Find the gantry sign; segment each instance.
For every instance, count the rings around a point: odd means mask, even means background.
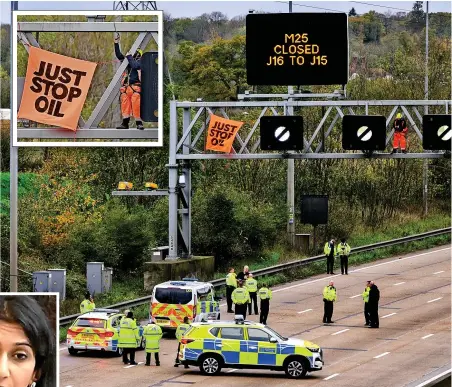
[[[390,159],[424,159],[443,158],[448,153],[444,151],[422,151],[423,109],[428,106],[430,112],[440,116],[449,114],[451,107],[451,101],[441,100],[422,101],[414,100],[329,101],[284,101],[197,102],[188,102],[170,101],[169,177],[169,254],[167,259],[191,256],[191,195],[192,191],[190,161],[195,160],[203,160],[274,159],[362,159],[367,158]],[[304,113],[309,109],[317,109],[318,121],[310,128],[309,132],[305,129],[301,140],[304,145],[302,150],[291,152],[278,151],[270,152],[261,150],[260,122],[261,118],[288,115],[289,109],[301,109]],[[377,115],[385,117],[384,125],[386,138],[385,142],[386,150],[369,154],[358,151],[344,152],[342,148],[342,118],[347,115]],[[211,114],[233,119],[241,119],[247,122],[237,134],[230,154],[221,154],[204,150],[206,130],[209,124]],[[394,133],[392,123],[398,112],[406,118],[410,129],[409,142],[410,153],[391,154],[391,140]],[[243,118],[252,114],[257,118],[250,122]],[[326,111],[323,115],[319,112],[322,108]],[[183,185],[178,181],[184,181]]]
[[[124,130],[113,128],[99,128],[99,125],[113,102],[119,100],[119,93],[121,77],[128,64],[128,60],[123,60],[97,103],[90,116],[85,120],[80,116],[79,123],[79,128],[76,133],[58,128],[39,127],[35,128],[22,128],[14,130],[13,145],[18,146],[162,146],[163,142],[163,87],[162,83],[163,73],[163,61],[158,61],[159,96],[158,113],[158,128],[147,128],[143,130],[132,129]],[[87,22],[17,22],[18,17],[30,14],[26,11],[14,11],[13,34],[17,34],[17,39],[28,52],[30,46],[41,48],[32,32],[41,33],[50,32],[57,33],[80,32],[108,32],[108,42],[112,45],[114,33],[129,32],[139,33],[131,47],[123,47],[124,52],[135,52],[139,48],[144,49],[152,38],[158,46],[158,55],[163,58],[162,15],[161,11],[147,11],[145,16],[158,16],[158,22],[105,22],[105,16],[97,17],[98,11],[85,11],[81,16],[87,16]],[[137,16],[137,12],[131,11],[102,11],[102,15],[111,16]],[[40,15],[77,15],[77,12],[70,11],[66,12],[62,11],[56,12],[45,11],[39,12],[33,11],[33,16]],[[13,123],[17,123],[17,82],[13,90]],[[68,139],[72,141],[52,142],[29,142],[19,141],[19,139]],[[14,56],[13,76],[17,80],[17,55]],[[77,142],[78,139],[105,140],[109,139],[115,142],[100,141],[92,142],[82,141]],[[143,141],[134,142],[114,141],[119,139],[139,139]],[[17,41],[13,39],[14,47],[14,52],[17,52]]]

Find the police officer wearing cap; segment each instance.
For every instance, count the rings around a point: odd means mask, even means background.
[[[227,306],[227,313],[233,313],[232,306],[233,302],[231,297],[233,292],[237,287],[237,277],[234,268],[230,267],[229,272],[226,277],[226,286]]]
[[[234,290],[231,296],[232,300],[235,305],[235,314],[238,315],[242,315],[244,319],[246,319],[247,307],[247,305],[250,301],[250,296],[248,290],[243,285],[243,281],[239,280],[241,281],[238,281],[238,288]]]
[[[341,274],[344,275],[344,274],[348,275],[348,259],[351,249],[345,238],[342,238],[341,241],[337,247],[338,254],[340,257],[341,270]]]
[[[133,317],[133,313],[129,311],[125,317],[121,319],[119,332],[118,347],[123,349],[123,363],[126,364],[136,365],[135,358],[135,352],[137,347],[137,343],[140,338],[136,322]],[[130,360],[127,358],[130,352]]]
[[[334,282],[330,281],[328,286],[325,287],[323,291],[324,310],[323,323],[334,323],[334,321],[332,321],[332,317],[333,313],[334,303],[337,299],[337,294],[336,289],[334,286]]]
[[[260,306],[260,318],[259,322],[263,324],[266,324],[269,311],[269,302],[272,298],[272,293],[270,289],[264,284],[263,283],[261,287],[259,290],[258,294],[261,301]]]
[[[253,278],[253,274],[249,273],[248,278],[245,282],[245,285],[249,293],[250,297],[250,302],[248,305],[248,311],[249,315],[252,315],[252,304],[254,304],[254,314],[258,315],[257,294],[257,290],[258,286],[257,281]]]
[[[370,326],[370,319],[369,300],[369,294],[371,286],[371,281],[367,281],[367,283],[365,289],[362,294],[362,296],[364,303],[364,310],[365,324],[366,326]]]

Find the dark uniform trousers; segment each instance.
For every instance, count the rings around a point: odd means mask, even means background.
[[[378,303],[374,303],[370,304],[369,302],[370,323],[370,326],[378,328],[379,326],[378,306]]]
[[[324,312],[323,323],[330,323],[332,318],[333,312],[333,301],[324,300]]]
[[[341,273],[344,274],[348,274],[348,256],[342,255],[340,257],[341,269]]]
[[[232,303],[233,305],[232,298],[232,294],[235,289],[235,287],[233,286],[229,286],[229,284],[226,288],[227,305],[227,309],[228,311],[232,310]]]
[[[243,318],[246,319],[247,309],[247,303],[243,303],[245,304],[235,304],[235,314],[238,315],[243,315]]]
[[[128,356],[126,355],[130,354],[130,363],[134,363],[135,361],[135,353],[136,349],[134,348],[123,348],[123,361],[125,364],[129,363]]]
[[[146,364],[150,366],[151,360],[152,353],[146,353]],[[153,354],[155,355],[155,359],[156,365],[160,365],[159,356],[159,354],[160,353],[156,352]]]
[[[369,304],[370,303],[366,302],[364,304],[364,313],[366,325],[370,325],[370,311]]]
[[[260,311],[260,318],[259,322],[263,324],[266,324],[269,311],[269,300],[261,300]]]
[[[331,274],[333,273],[334,263],[334,256],[328,256],[327,259],[327,274],[331,273]]]
[[[248,305],[248,312],[251,316],[252,308],[252,304],[254,304],[254,314],[258,314],[257,296],[257,292],[249,292],[250,298],[250,302]]]

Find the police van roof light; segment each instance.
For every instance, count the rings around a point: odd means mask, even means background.
[[[181,280],[186,281],[194,281],[192,282],[197,281],[199,280],[196,278],[184,278]]]
[[[235,323],[238,324],[244,324],[244,319],[243,315],[235,315],[234,320],[235,318]]]
[[[173,281],[175,282],[170,282],[171,285],[178,286],[185,286],[186,284],[185,282],[181,282]]]

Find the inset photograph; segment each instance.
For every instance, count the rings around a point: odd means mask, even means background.
[[[58,331],[57,327],[58,313],[58,294],[24,293],[0,293],[0,356],[2,360],[0,364],[0,386],[5,387],[57,387],[57,370],[58,366],[56,344]]]
[[[144,14],[130,11],[14,11],[13,36],[18,36],[13,42],[13,118],[14,128],[13,145],[18,146],[62,146],[137,146],[155,147],[163,145],[163,71],[162,12],[157,11]]]

